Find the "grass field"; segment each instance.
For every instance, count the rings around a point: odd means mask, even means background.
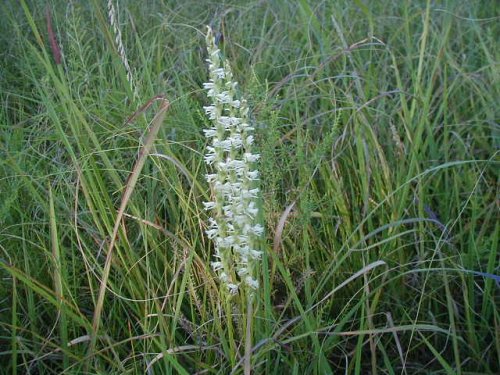
[[[109,18],[108,1],[6,1],[0,3],[0,328],[0,374],[14,374],[384,374],[500,374],[499,137],[500,72],[499,67],[500,7],[495,0],[437,1],[354,0],[318,1],[132,1],[114,0],[115,28]],[[260,221],[266,230],[259,243],[263,254],[257,270],[260,285],[250,305],[242,293],[230,297],[211,266],[215,247],[205,233],[210,217],[203,204],[211,199],[204,156],[207,141],[202,130],[210,123],[202,108],[210,103],[202,84],[208,81],[205,38],[206,24],[217,30],[219,45],[249,103],[260,170]]]

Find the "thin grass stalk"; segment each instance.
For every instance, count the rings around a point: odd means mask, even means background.
[[[251,375],[251,367],[252,349],[253,315],[253,296],[251,293],[247,293],[246,323],[245,339],[244,366],[244,375]]]
[[[135,83],[134,76],[127,57],[125,49],[121,32],[120,26],[118,22],[118,16],[117,11],[114,5],[112,0],[108,0],[108,15],[109,21],[113,31],[115,38],[114,40],[119,56],[126,71],[126,77],[135,100],[139,98],[137,87]]]
[[[61,345],[63,348],[67,348],[68,340],[68,332],[67,319],[65,309],[63,302],[64,295],[63,282],[65,275],[63,271],[63,263],[59,241],[55,213],[53,192],[50,184],[48,188],[49,194],[49,205],[51,241],[52,249],[53,273],[54,290],[55,290],[56,297],[60,302],[58,309],[59,321],[59,328],[61,339]],[[63,351],[63,368],[67,368],[69,364],[69,360],[64,349]]]

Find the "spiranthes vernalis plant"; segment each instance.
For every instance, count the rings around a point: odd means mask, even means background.
[[[237,97],[237,86],[228,62],[223,60],[212,30],[209,26],[206,36],[209,70],[209,82],[204,85],[211,103],[204,108],[211,125],[203,131],[209,140],[205,160],[212,172],[205,176],[211,186],[214,200],[204,203],[206,209],[210,211],[209,226],[205,234],[214,241],[215,259],[211,264],[219,279],[227,288],[231,294],[236,294],[242,285],[251,292],[259,287],[259,283],[255,275],[256,271],[255,266],[263,253],[257,249],[258,237],[262,235],[264,228],[257,223],[258,207],[257,202],[259,190],[256,184],[260,175],[254,167],[260,156],[253,152],[254,138],[252,134],[254,130],[249,121],[249,109],[245,99]]]

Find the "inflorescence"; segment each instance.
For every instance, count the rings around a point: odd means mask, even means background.
[[[263,234],[264,228],[256,222],[258,212],[257,201],[259,190],[255,185],[259,178],[259,172],[252,167],[261,156],[252,152],[254,138],[252,134],[254,130],[249,121],[248,106],[245,99],[238,99],[236,94],[237,82],[233,82],[233,74],[227,61],[223,61],[212,30],[209,26],[206,37],[208,55],[209,73],[209,82],[203,85],[212,104],[203,108],[211,121],[211,126],[203,130],[210,143],[206,149],[205,161],[213,172],[205,176],[213,190],[213,201],[203,203],[206,209],[212,213],[206,234],[215,243],[215,261],[211,262],[212,267],[231,294],[236,294],[241,284],[245,285],[252,289],[258,289],[259,283],[255,276],[254,263],[261,258],[262,252],[256,249],[258,237]]]

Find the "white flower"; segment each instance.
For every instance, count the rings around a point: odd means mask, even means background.
[[[217,203],[209,201],[211,202],[203,202],[204,206],[205,206],[205,210],[211,210],[215,208]]]
[[[214,74],[218,79],[222,79],[225,78],[225,72],[223,68],[217,68],[213,70],[212,69],[212,74]],[[218,49],[216,52],[218,53]]]
[[[211,183],[216,181],[217,179],[217,174],[207,174],[205,175],[207,182]]]
[[[208,138],[215,137],[217,134],[217,129],[215,128],[207,128],[209,129],[204,129],[203,132],[204,132],[206,137]]]
[[[243,169],[246,165],[246,163],[244,161],[240,160],[231,160],[226,163],[228,168],[232,170],[236,170]]]
[[[212,143],[215,148],[220,148],[224,150],[222,151],[230,151],[231,149],[231,141],[230,139],[222,140],[214,139],[213,143]]]
[[[258,178],[259,174],[257,170],[253,170],[255,171],[248,171],[247,174],[248,179],[253,180],[258,180]]]
[[[247,123],[243,123],[238,126],[241,128],[241,131],[245,131],[247,132],[255,130],[253,129],[255,128],[251,126]]]
[[[235,244],[235,237],[233,236],[227,236],[225,237],[219,236],[215,238],[215,240],[218,246],[222,248],[229,248],[233,245]]]
[[[205,106],[203,107],[205,111],[209,118],[209,119],[214,120],[216,117],[216,107],[214,106]]]
[[[218,122],[222,125],[223,125],[226,130],[230,129],[232,127],[239,125],[241,122],[241,118],[235,117],[225,116],[221,116],[218,118]]]
[[[237,284],[229,283],[228,282],[227,286],[231,295],[233,295],[237,294],[239,286]]]
[[[254,217],[258,214],[258,208],[255,207],[255,202],[250,202],[246,208],[246,212],[249,216],[253,218]]]
[[[259,160],[260,156],[259,154],[245,153],[244,153],[243,157],[246,163],[251,163],[255,162]]]
[[[216,155],[214,154],[208,154],[204,156],[204,159],[207,164],[212,165],[216,158]],[[208,181],[208,178],[207,179]]]
[[[209,239],[213,239],[217,237],[219,234],[219,230],[216,228],[212,229],[210,229],[205,231],[206,234]]]
[[[239,108],[241,104],[242,103],[238,100],[235,100],[229,103],[232,107],[237,108]]]
[[[262,251],[252,250],[249,251],[251,257],[255,259],[260,259],[262,255]]]
[[[252,232],[257,236],[261,236],[263,234],[264,230],[263,226],[259,225],[261,224],[257,224],[252,227]]]
[[[248,273],[248,268],[246,267],[243,267],[239,268],[237,272],[239,276],[244,276],[248,274],[249,272]]]
[[[245,278],[245,282],[250,288],[254,289],[258,289],[259,285],[259,282],[250,276],[246,276]]]
[[[256,189],[245,190],[247,191],[242,191],[242,197],[246,199],[253,198],[257,198],[259,190],[258,188],[254,188]]]
[[[243,226],[242,231],[245,235],[252,235],[259,236],[263,234],[264,229],[261,225],[257,224],[253,226],[247,223]]]
[[[218,271],[223,269],[223,265],[221,261],[220,263],[219,261],[217,262],[212,262],[211,265],[214,271]]]
[[[235,215],[234,217],[234,221],[237,225],[242,226],[248,221],[248,218],[244,215]]]

